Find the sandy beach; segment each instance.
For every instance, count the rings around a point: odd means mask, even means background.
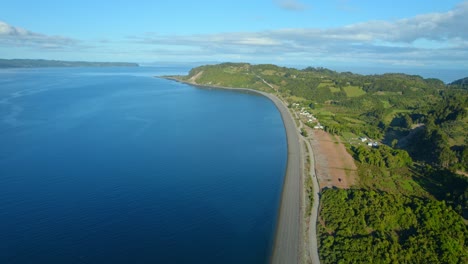
[[[303,168],[301,153],[302,153],[299,138],[299,133],[294,120],[285,104],[274,95],[267,93],[251,89],[201,85],[188,81],[184,81],[171,77],[163,77],[163,78],[203,88],[226,89],[263,95],[271,100],[280,112],[286,132],[288,149],[287,164],[283,185],[280,205],[275,233],[275,239],[270,263],[301,263],[303,254],[302,249],[304,248],[302,234],[303,218],[301,212],[303,197],[303,189],[301,175]]]

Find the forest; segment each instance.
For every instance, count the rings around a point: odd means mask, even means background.
[[[448,207],[444,202],[373,191],[363,190],[350,190],[328,189],[322,193],[322,207],[320,215],[320,252],[323,263],[468,263],[468,252],[466,248],[468,237],[468,229],[459,215]]]

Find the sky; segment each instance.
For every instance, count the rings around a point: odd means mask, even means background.
[[[240,0],[234,1],[204,0],[196,1],[174,0],[146,0],[120,1],[95,0],[65,1],[48,0],[34,1],[17,0],[2,2],[0,12],[0,58],[19,58],[100,61],[125,61],[145,64],[165,62],[210,62],[241,61],[245,62],[347,68],[351,71],[353,67],[393,67],[429,69],[449,69],[466,70],[468,76],[468,0],[321,0]]]

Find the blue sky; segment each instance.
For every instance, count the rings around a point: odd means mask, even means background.
[[[327,1],[305,0],[290,0],[184,1],[180,0],[162,1],[100,1],[96,0],[66,1],[47,0],[35,1],[16,0],[3,2],[0,12],[0,58],[37,58],[70,60],[154,62],[244,61],[254,63],[273,63],[285,65],[306,65],[344,68],[385,66],[390,67],[461,69],[468,69],[468,1],[443,0],[379,0],[333,0]]]

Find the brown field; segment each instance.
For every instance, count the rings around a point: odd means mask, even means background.
[[[357,168],[351,155],[347,151],[344,145],[338,137],[333,136],[326,132],[321,130],[311,130],[311,143],[315,157],[315,165],[316,173],[321,189],[334,187],[346,189],[355,184],[357,177]]]

